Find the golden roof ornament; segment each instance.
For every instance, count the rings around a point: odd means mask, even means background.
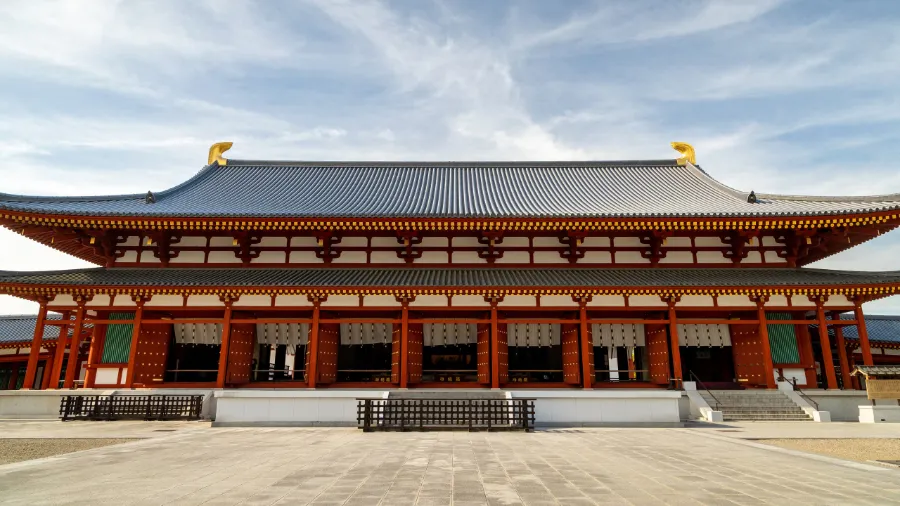
[[[207,164],[210,165],[215,161],[220,166],[224,166],[227,164],[227,160],[221,155],[232,147],[233,142],[220,142],[212,145],[209,150],[208,160]]]
[[[682,142],[672,142],[671,144],[672,148],[684,155],[676,160],[679,165],[684,165],[689,161],[692,165],[696,165],[696,160],[694,148],[690,144]]]

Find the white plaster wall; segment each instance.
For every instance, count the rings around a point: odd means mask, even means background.
[[[86,304],[86,307],[105,307],[111,305],[111,296],[103,294],[98,294],[93,297],[93,299]]]
[[[327,307],[350,306],[358,307],[360,304],[358,295],[329,295],[327,299],[321,303],[321,307]]]
[[[343,237],[340,242],[341,247],[368,247],[368,238],[364,237]]]
[[[113,307],[121,307],[132,308],[136,307],[136,304],[129,295],[125,294],[118,294],[113,300]]]
[[[721,239],[717,237],[696,237],[694,240],[695,246],[700,247],[720,247],[724,245]]]
[[[613,244],[617,247],[646,247],[646,245],[642,243],[638,237],[613,237]]]
[[[402,243],[398,242],[397,238],[393,237],[373,237],[371,240],[372,247],[387,247],[396,248],[402,245]]]
[[[530,262],[530,256],[528,252],[522,251],[505,251],[502,257],[496,260],[495,263],[500,264],[514,263],[523,264]]]
[[[498,307],[522,306],[535,307],[537,304],[535,296],[529,295],[506,295],[503,300],[498,303]]]
[[[871,405],[871,401],[867,399],[865,391],[849,390],[833,390],[803,389],[803,393],[817,403],[819,410],[831,412],[831,421],[855,422],[859,422],[859,406],[866,406]],[[892,405],[896,406],[896,402],[888,400],[887,401],[881,400],[878,404]]]
[[[578,263],[600,263],[607,264],[612,263],[612,253],[605,251],[586,251],[584,257]]]
[[[578,303],[575,302],[570,295],[545,295],[541,297],[540,303],[542,307],[578,307]]]
[[[363,304],[368,307],[401,307],[402,305],[396,298],[394,295],[368,295],[364,297]]]
[[[445,307],[448,303],[447,297],[443,295],[419,295],[408,305],[411,307]]]
[[[762,256],[759,251],[749,251],[746,258],[741,262],[750,263],[762,263]]]
[[[693,263],[694,261],[693,254],[688,251],[666,251],[666,257],[660,259],[660,264],[669,263]]]
[[[587,307],[625,307],[624,296],[618,295],[593,295],[592,300],[587,303]]]
[[[620,251],[615,253],[615,263],[642,264],[649,264],[650,260],[642,256],[640,252],[634,251]],[[618,242],[618,238],[616,241]]]
[[[5,349],[0,349],[0,355],[15,355],[19,349],[15,348],[7,348]]]
[[[807,295],[793,295],[791,298],[791,303],[792,307],[811,308],[815,308],[815,302],[810,301]]]
[[[357,422],[357,398],[382,398],[386,392],[374,390],[295,390],[285,391],[263,390],[216,391],[216,407],[215,426],[257,425],[284,426],[355,426]]]
[[[291,247],[318,247],[318,242],[317,238],[310,236],[300,236],[291,238]]]
[[[228,251],[210,251],[208,257],[208,263],[217,263],[230,264],[243,263],[240,259],[235,256],[234,252]]]
[[[449,247],[449,239],[446,237],[423,237],[422,241],[419,246],[428,247]]]
[[[415,260],[414,263],[437,263],[444,264],[449,263],[449,253],[440,251],[425,251],[420,258]]]
[[[275,303],[275,307],[291,307],[295,306],[300,307],[312,307],[313,305],[308,299],[307,295],[277,295]]]
[[[141,245],[140,244],[140,237],[138,236],[128,236],[124,242],[121,244],[124,246],[132,246],[132,247]]]
[[[570,263],[567,259],[562,258],[558,252],[554,251],[535,251],[534,254],[534,263],[542,263],[557,264]]]
[[[768,302],[766,303],[766,307],[783,307],[788,305],[787,296],[783,295],[771,295]]]
[[[206,259],[203,251],[179,251],[178,255],[170,260],[170,263],[174,264],[179,263],[203,263]]]
[[[779,257],[775,251],[765,251],[765,259],[766,263],[782,264],[787,262],[787,260]]]
[[[161,263],[159,259],[155,255],[153,250],[144,250],[140,256],[140,263],[157,264]]]
[[[215,236],[211,237],[209,243],[210,247],[226,247],[231,248],[235,247],[234,242],[234,237]]]
[[[58,294],[48,303],[48,307],[61,306],[74,306],[75,304],[73,297],[69,294]]]
[[[405,263],[405,261],[397,256],[396,252],[392,251],[375,251],[371,253],[371,263],[381,264],[394,263]]]
[[[482,295],[454,295],[451,299],[451,303],[453,307],[489,307],[490,303],[486,301]]]
[[[504,237],[501,244],[504,247],[529,247],[529,237]]]
[[[157,394],[180,395],[204,395],[201,416],[207,418],[215,414],[215,406],[216,400],[212,394],[213,389],[144,389],[128,390],[106,389],[79,389],[75,390],[26,390],[0,391],[0,418],[15,419],[58,419],[61,396],[66,395],[152,395]]]
[[[582,243],[582,246],[587,247],[609,247],[611,243],[610,238],[606,237],[585,237]]]
[[[362,251],[343,251],[338,258],[333,259],[332,263],[338,264],[343,263],[367,263],[367,256],[366,252]]]
[[[692,246],[690,237],[669,237],[666,242],[665,246],[670,247],[690,247]]]
[[[708,295],[682,295],[680,302],[676,304],[676,307],[688,306],[692,306],[709,307],[713,306],[713,297]]]
[[[218,295],[192,295],[188,297],[188,306],[197,306],[220,307],[224,307],[224,303],[220,300]]]
[[[116,259],[116,263],[132,263],[137,262],[138,252],[131,250],[133,251],[128,251],[120,258]]]
[[[251,260],[251,263],[285,263],[287,255],[281,251],[262,251],[257,258]]]
[[[848,300],[846,296],[841,294],[834,295],[830,295],[828,301],[825,302],[824,307],[830,307],[843,306],[841,307],[853,306],[852,302]]]
[[[286,247],[288,244],[288,238],[284,237],[263,237],[258,245],[262,247]]]
[[[114,385],[118,384],[119,372],[119,368],[97,368],[95,378],[95,383],[99,385]]]
[[[772,236],[763,236],[762,239],[762,245],[767,246],[774,246],[778,245],[783,244],[778,241]]]
[[[461,263],[470,264],[485,264],[488,262],[486,260],[479,257],[477,252],[473,251],[455,251],[452,255],[452,263],[457,264]],[[456,246],[455,241],[454,239],[454,246]]]
[[[725,258],[721,252],[709,251],[697,251],[697,263],[713,263],[720,264],[733,263],[730,259]]]
[[[314,251],[294,251],[290,253],[289,263],[299,263],[308,264],[323,263],[323,260],[317,257]]]
[[[667,307],[667,303],[663,302],[658,295],[635,295],[629,297],[629,305],[637,307]]]
[[[250,306],[263,307],[267,307],[271,305],[271,297],[267,295],[242,295],[238,300],[233,303],[234,307],[246,307]]]
[[[178,247],[205,247],[207,243],[206,237],[186,236],[181,239],[177,244]],[[229,245],[231,244],[229,238]]]
[[[533,240],[533,245],[536,247],[559,247],[563,245],[558,238],[552,237],[534,237]]]
[[[182,295],[155,295],[146,303],[146,307],[175,306],[181,307],[184,302]],[[216,302],[219,303],[218,299],[216,296]]]
[[[452,245],[454,248],[465,247],[483,247],[484,245],[480,244],[477,237],[454,237],[452,240]]]
[[[745,295],[719,295],[717,299],[719,306],[726,307],[755,307],[755,304]]]

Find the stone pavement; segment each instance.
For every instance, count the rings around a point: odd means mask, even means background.
[[[4,504],[249,504],[415,505],[524,504],[532,505],[637,504],[900,504],[900,470],[804,456],[715,433],[716,428],[692,429],[562,429],[523,433],[478,433],[454,432],[365,434],[348,428],[243,428],[213,429],[197,425],[173,426],[175,433],[146,428],[149,439],[50,458],[0,466],[0,501]],[[77,422],[48,424],[48,432],[102,430],[109,437],[119,436],[117,422]]]

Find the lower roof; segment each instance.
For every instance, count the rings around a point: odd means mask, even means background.
[[[37,315],[11,315],[7,316],[0,316],[0,345],[12,343],[29,343],[33,340],[37,319]],[[59,335],[59,326],[45,326],[42,339],[45,341],[50,341],[57,340]],[[61,319],[61,316],[57,314],[48,314],[46,319],[57,320]]]
[[[554,268],[548,269],[438,269],[416,268],[371,269],[320,268],[310,269],[228,268],[224,269],[96,268],[64,271],[22,272],[0,271],[0,290],[14,292],[29,287],[49,287],[136,288],[183,288],[190,291],[240,289],[324,289],[347,288],[367,289],[390,288],[428,289],[435,288],[468,288],[478,290],[517,288],[530,289],[642,289],[653,293],[663,288],[692,289],[727,287],[743,288],[754,287],[790,289],[801,287],[889,287],[888,294],[900,288],[900,271],[885,272],[837,271],[817,269],[753,269],[723,268],[719,269],[673,268],[607,269]]]

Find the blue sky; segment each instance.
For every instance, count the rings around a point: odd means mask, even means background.
[[[536,160],[673,158],[669,141],[692,142],[701,165],[716,178],[738,189],[780,193],[858,195],[900,192],[900,2],[863,0],[593,1],[270,1],[0,1],[0,186],[2,192],[32,194],[100,194],[160,190],[186,180],[202,166],[211,142],[234,140],[230,157],[304,159]],[[900,270],[900,231],[816,264],[825,268]],[[0,268],[27,270],[82,266],[81,262],[3,231]],[[29,303],[0,296],[0,314],[37,310]],[[869,312],[900,313],[900,297],[866,305]]]

